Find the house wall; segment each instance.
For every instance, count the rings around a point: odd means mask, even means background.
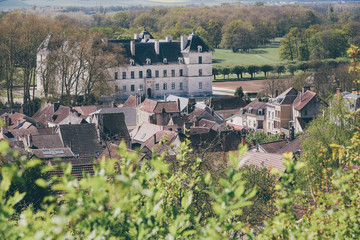
[[[289,127],[289,121],[291,121],[292,117],[292,105],[281,105],[280,117],[281,127],[284,128],[288,129]]]

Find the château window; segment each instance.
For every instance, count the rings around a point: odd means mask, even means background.
[[[163,70],[163,77],[167,77],[167,70]]]
[[[163,86],[163,90],[167,90],[167,83],[164,83]]]
[[[149,58],[146,59],[146,64],[149,65],[151,64],[151,59]]]
[[[131,79],[134,79],[135,77],[135,75],[134,71],[131,71]]]
[[[126,85],[124,85],[123,88],[123,92],[126,92]]]
[[[159,84],[158,83],[155,85],[155,89],[158,90],[159,90]]]
[[[155,73],[155,77],[157,77],[158,79],[159,75],[159,70],[156,70]]]
[[[168,63],[167,58],[164,58],[163,61],[164,64],[167,64]]]
[[[119,88],[116,84],[115,87],[115,92],[119,92]]]
[[[140,84],[139,86],[139,90],[142,91],[143,91],[143,84]]]
[[[122,78],[125,79],[126,79],[126,72],[122,72]]]
[[[202,76],[202,69],[199,69],[199,76]]]
[[[179,86],[180,90],[183,90],[183,83],[181,82],[180,81]]]
[[[202,82],[199,82],[199,89],[202,89]]]
[[[178,60],[179,63],[183,63],[184,61],[185,60],[181,57],[179,57]]]
[[[130,59],[130,65],[133,66],[135,65],[135,63],[134,59]]]
[[[131,85],[131,92],[134,92],[135,90],[135,85]]]
[[[202,52],[202,46],[200,44],[198,47],[198,52]]]
[[[171,70],[171,73],[172,77],[175,77],[175,70],[173,70],[175,69]]]
[[[175,88],[175,83],[172,83],[172,87],[171,85],[173,91]]]
[[[141,71],[139,71],[139,78],[143,78],[143,72]]]
[[[152,77],[152,73],[150,69],[149,68],[146,72],[146,76],[147,78],[151,78]]]
[[[198,61],[199,64],[202,64],[202,56],[199,56]]]
[[[179,76],[183,76],[183,69],[180,69],[179,72]]]
[[[114,77],[116,81],[118,78],[118,72],[115,72]]]

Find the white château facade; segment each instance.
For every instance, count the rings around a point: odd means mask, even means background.
[[[144,95],[149,98],[162,98],[165,94],[169,95],[171,94],[181,96],[206,96],[212,94],[212,53],[209,48],[198,35],[194,32],[188,36],[181,36],[181,41],[173,41],[172,36],[168,36],[163,40],[155,39],[145,28],[140,34],[134,34],[134,39],[121,39],[107,40],[108,44],[119,44],[124,48],[128,64],[114,68],[108,69],[109,73],[111,77],[108,81],[109,85],[113,87],[116,92],[120,92],[122,96],[126,97],[137,94]],[[37,74],[37,92],[40,97],[43,90],[41,76],[41,74]],[[40,64],[48,52],[40,48],[38,55],[38,64]]]

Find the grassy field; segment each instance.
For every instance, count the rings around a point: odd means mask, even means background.
[[[276,39],[270,44],[263,48],[254,49],[249,52],[251,53],[239,53],[241,52],[234,53],[229,49],[216,49],[213,55],[213,60],[214,66],[218,66],[225,67],[223,66],[246,65],[251,65],[249,64],[260,65],[266,64],[275,65],[280,63],[279,54],[280,40]]]

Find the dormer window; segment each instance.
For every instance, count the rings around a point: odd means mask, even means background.
[[[130,59],[130,65],[133,66],[135,65],[135,63],[134,59]]]
[[[146,64],[149,65],[151,65],[151,59],[149,58],[146,59]]]
[[[167,64],[168,63],[167,58],[164,58],[163,61],[164,64]]]
[[[202,47],[203,46],[199,45],[198,45],[197,49],[198,47],[198,52],[202,52]]]
[[[178,60],[179,63],[184,63],[184,59],[181,57],[179,57]]]

